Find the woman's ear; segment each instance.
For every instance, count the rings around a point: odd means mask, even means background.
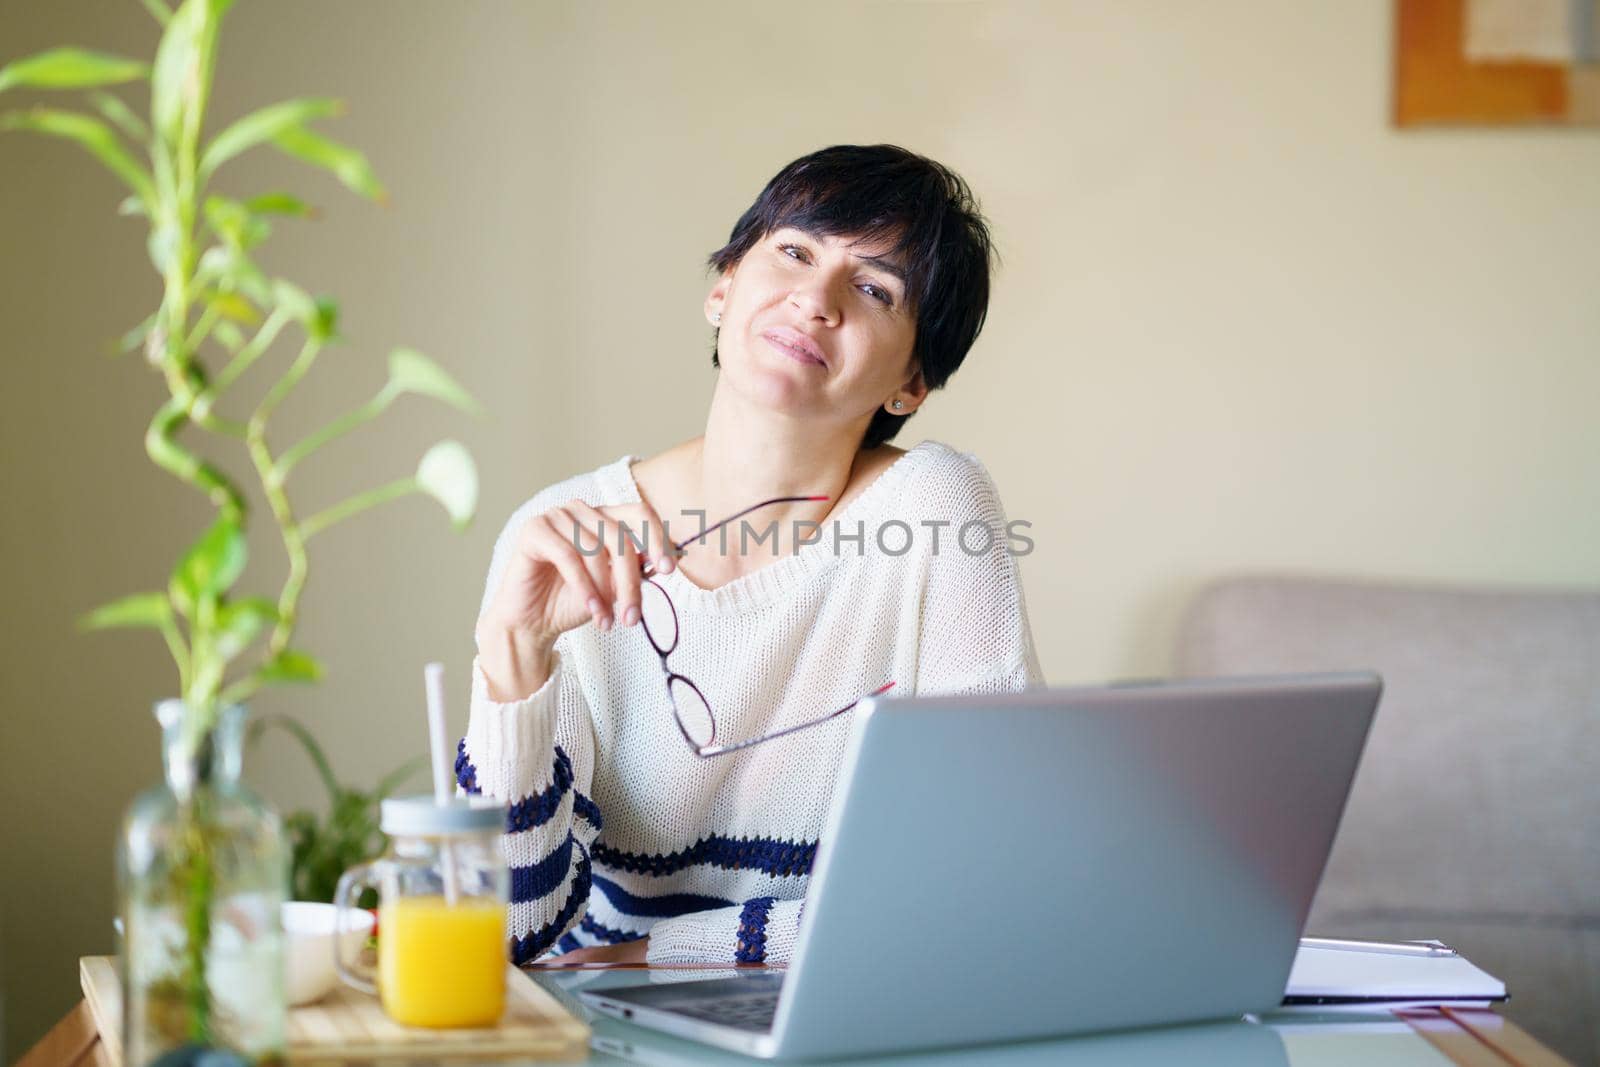
[[[929,391],[919,367],[903,385],[884,404],[884,409],[894,415],[908,416],[920,407]]]
[[[704,311],[707,321],[715,327],[720,327],[723,309],[732,282],[733,270],[729,269],[721,274],[705,300]]]
[[[919,366],[900,390],[906,395],[903,399],[908,409],[905,413],[913,411],[923,403],[929,391],[927,387]]]

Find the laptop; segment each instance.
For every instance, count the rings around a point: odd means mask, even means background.
[[[1046,1040],[928,1050],[904,1056],[830,1061],[843,1064],[872,1064],[876,1067],[1028,1067],[1148,1067],[1180,1064],[1184,1067],[1292,1067],[1280,1030],[1296,1028],[1303,1034],[1322,1030],[1391,1032],[1384,1023],[1328,1023],[1326,1014],[1319,1014],[1315,1024],[1290,1017],[1290,1027],[1277,1015],[1269,1022],[1225,1021],[1145,1028]],[[591,1026],[590,1046],[596,1062],[621,1062],[651,1067],[750,1067],[751,1058],[581,1010]],[[566,974],[602,975],[615,980],[628,978],[629,971],[566,972]],[[542,985],[560,971],[529,972]],[[1393,1015],[1383,1017],[1408,1034],[1411,1028]]]
[[[650,982],[579,992],[583,1001],[602,1013],[747,1055],[776,1059],[826,1058],[1238,1017],[1278,1006],[1380,695],[1382,681],[1372,673],[1191,681],[904,699],[872,698],[861,703],[814,867],[793,958],[787,970],[742,971],[703,981]]]

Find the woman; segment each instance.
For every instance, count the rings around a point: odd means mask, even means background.
[[[988,299],[990,236],[963,181],[940,165],[894,146],[824,148],[783,168],[734,227],[729,243],[710,258],[718,276],[705,301],[719,371],[704,434],[640,463],[630,457],[542,490],[512,515],[495,546],[477,631],[470,720],[456,766],[461,787],[511,803],[506,844],[512,866],[511,955],[520,964],[554,950],[589,959],[695,962],[786,961],[793,946],[808,876],[858,698],[893,685],[892,695],[1016,691],[1041,681],[1013,553],[1015,546],[992,481],[976,459],[931,440],[904,451],[886,442],[961,363],[982,326]],[[952,802],[982,803],[951,782]],[[714,525],[759,504],[736,524]]]

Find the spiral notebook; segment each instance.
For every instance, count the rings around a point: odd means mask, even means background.
[[[1431,956],[1389,954],[1378,951],[1351,951],[1302,946],[1296,954],[1283,1002],[1286,1006],[1304,1005],[1379,1004],[1390,1006],[1445,1004],[1482,1007],[1509,998],[1505,984],[1458,954]],[[1426,942],[1444,948],[1441,942]]]

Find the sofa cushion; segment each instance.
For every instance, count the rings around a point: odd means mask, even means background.
[[[1515,1002],[1507,1013],[1579,1062],[1594,1062],[1600,1050],[1595,999],[1600,996],[1600,593],[1416,587],[1300,578],[1250,577],[1220,581],[1197,595],[1180,627],[1176,671],[1189,676],[1365,669],[1381,673],[1386,687],[1307,931],[1329,935],[1441,937],[1508,981]]]

